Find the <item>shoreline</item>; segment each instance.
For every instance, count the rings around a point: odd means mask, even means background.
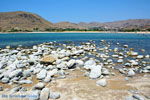
[[[4,34],[17,33],[130,33],[143,34],[150,34],[150,32],[121,32],[107,31],[71,31],[57,32],[44,32],[40,31],[42,32],[0,32],[0,34]]]
[[[13,97],[13,100],[28,100],[32,95],[32,99],[40,99],[40,96],[46,94],[45,91],[46,89],[47,94],[54,94],[60,100],[70,100],[70,97],[73,98],[77,95],[77,97],[82,96],[87,100],[91,98],[95,98],[95,95],[98,100],[101,100],[101,97],[105,99],[102,100],[111,100],[108,98],[116,98],[115,100],[120,96],[121,100],[124,100],[124,98],[129,96],[128,93],[132,96],[135,94],[128,90],[136,89],[136,90],[141,92],[137,95],[143,96],[144,94],[144,99],[149,96],[150,84],[149,85],[150,79],[149,74],[150,70],[148,65],[141,64],[139,62],[144,62],[147,64],[150,56],[146,54],[140,55],[139,53],[143,51],[137,52],[133,50],[132,52],[128,44],[120,44],[116,45],[116,43],[110,43],[106,41],[101,41],[98,46],[93,42],[83,42],[80,45],[76,44],[68,43],[67,45],[63,45],[66,43],[60,43],[52,42],[47,44],[43,43],[39,45],[34,45],[31,49],[17,48],[12,48],[8,47],[4,49],[0,49],[1,55],[0,63],[2,67],[0,68],[2,78],[0,83],[1,87],[0,95],[8,95],[9,99],[6,98],[5,100],[9,100]],[[89,96],[89,91],[94,94]],[[117,90],[117,95],[113,92]],[[13,91],[13,96],[9,96]],[[124,52],[124,48],[126,48],[126,52]],[[21,96],[23,95],[28,95],[25,97]],[[59,47],[61,44],[62,48]],[[44,100],[49,100],[48,98]],[[100,46],[103,45],[103,47]],[[77,90],[74,89],[77,88]]]

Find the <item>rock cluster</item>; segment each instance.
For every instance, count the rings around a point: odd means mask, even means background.
[[[70,44],[71,45],[61,44],[57,44],[57,47],[55,42],[45,43],[35,46],[34,45],[32,49],[17,48],[17,49],[8,48],[2,49],[0,51],[0,82],[6,84],[17,85],[18,88],[12,88],[11,90],[14,92],[19,92],[24,90],[25,91],[37,95],[36,99],[47,100],[50,98],[52,99],[56,99],[60,98],[61,94],[57,92],[54,92],[50,91],[50,89],[46,87],[46,84],[59,77],[64,78],[66,78],[67,72],[66,74],[66,70],[70,70],[78,68],[84,71],[85,72],[85,76],[89,77],[89,79],[93,79],[104,78],[97,81],[96,84],[103,87],[107,86],[107,83],[106,78],[108,75],[112,75],[111,69],[115,69],[119,71],[121,73],[128,77],[132,77],[138,73],[146,73],[150,72],[150,65],[149,60],[150,56],[148,55],[139,55],[139,53],[132,50],[132,52],[128,47],[128,45],[123,45],[122,48],[116,48],[118,47],[112,48],[110,44],[103,40],[99,43],[103,46],[96,46],[94,42],[93,41],[82,43],[81,45],[77,46]],[[37,83],[33,88],[32,86],[32,91],[28,91],[22,87],[20,87],[20,85],[25,84],[30,84],[34,83],[33,78],[35,78],[41,82]],[[5,91],[5,90],[2,86],[0,89],[1,91]]]

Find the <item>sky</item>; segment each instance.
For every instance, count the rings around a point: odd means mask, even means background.
[[[150,0],[0,0],[0,12],[20,11],[23,11],[35,13],[39,15],[47,20],[52,22],[54,23],[63,21],[76,22],[74,23],[83,22],[108,22],[121,20],[134,19],[150,19]]]

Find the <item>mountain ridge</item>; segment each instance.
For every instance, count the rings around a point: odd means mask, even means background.
[[[131,19],[118,21],[108,22],[88,22],[90,23],[83,22],[77,23],[67,22],[63,22],[53,23],[46,20],[40,16],[34,13],[27,12],[21,11],[17,11],[13,12],[0,12],[0,31],[10,31],[14,30],[23,31],[45,31],[48,29],[54,29],[52,30],[59,29],[70,29],[87,30],[106,30],[131,30],[136,29],[140,31],[141,30],[149,30],[150,28],[150,19]]]

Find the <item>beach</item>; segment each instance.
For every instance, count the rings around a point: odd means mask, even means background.
[[[144,34],[150,34],[150,32],[123,32],[109,31],[69,31],[57,32],[53,31],[55,32],[44,32],[40,31],[42,32],[0,32],[1,34],[4,33],[131,33]]]
[[[72,100],[76,99],[79,100],[89,100],[95,98],[95,100],[121,100],[131,98],[141,98],[147,100],[150,98],[149,95],[150,88],[149,87],[149,82],[150,62],[149,64],[150,55],[144,52],[146,51],[137,51],[133,49],[127,44],[122,45],[118,42],[115,44],[105,40],[100,40],[98,45],[93,41],[91,40],[87,42],[79,42],[78,45],[71,42],[65,43],[53,42],[49,42],[36,45],[32,46],[32,48],[28,48],[20,47],[12,48],[9,46],[0,50],[0,66],[1,90],[0,92],[2,100],[17,100],[21,99],[24,100],[35,99],[39,99],[43,100],[45,99]]]

